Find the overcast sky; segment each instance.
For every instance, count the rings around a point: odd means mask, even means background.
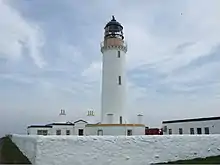
[[[101,76],[101,63],[102,55],[100,51],[100,43],[103,39],[104,26],[110,20],[113,14],[124,27],[125,38],[128,44],[127,61],[127,77],[128,81],[127,108],[128,119],[135,122],[137,113],[144,113],[145,124],[152,127],[159,126],[162,120],[167,120],[198,117],[217,116],[220,111],[220,20],[219,0],[186,0],[182,1],[142,0],[135,1],[131,0],[50,0],[0,0],[0,126],[0,135],[8,132],[25,133],[27,125],[46,123],[56,120],[61,108],[65,109],[69,119],[73,121],[80,118],[84,118],[89,109],[94,109],[96,115],[95,119],[99,121],[100,112]]]

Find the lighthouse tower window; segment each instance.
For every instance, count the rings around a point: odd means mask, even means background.
[[[118,80],[119,85],[121,85],[121,75],[120,77],[119,75]]]
[[[122,116],[120,116],[119,121],[121,125],[122,123]]]
[[[120,51],[118,51],[118,58],[120,58]]]

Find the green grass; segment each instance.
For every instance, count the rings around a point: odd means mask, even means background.
[[[157,163],[160,164],[220,164],[220,156],[211,156],[213,157],[202,158],[198,158],[190,160],[181,160],[172,162],[164,163]]]
[[[31,163],[27,158],[27,157],[23,155],[23,154],[19,149],[12,141],[9,135],[4,137],[0,138],[0,164],[31,164]]]

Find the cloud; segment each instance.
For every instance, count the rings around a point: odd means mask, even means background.
[[[10,80],[20,83],[28,84],[33,83],[33,79],[29,79],[25,77],[21,76],[23,75],[17,75],[19,74],[15,75],[17,74],[12,75],[14,74],[0,74],[0,79],[3,80]]]
[[[97,61],[93,62],[92,62],[89,67],[85,69],[82,73],[82,76],[86,78],[86,81],[92,82],[96,81],[94,82],[98,82],[102,79],[101,78],[102,65],[101,61],[95,62]]]
[[[130,119],[138,113],[143,113],[147,124],[160,126],[161,120],[165,119],[212,115],[218,115],[219,99],[219,77],[217,73],[220,71],[219,64],[220,27],[219,18],[219,1],[188,0],[184,1],[169,1],[164,2],[154,1],[141,1],[141,3],[134,3],[130,1],[97,1],[93,2],[87,1],[76,2],[71,0],[25,1],[20,0],[14,1],[0,0],[0,85],[0,98],[5,102],[1,106],[9,112],[26,112],[25,116],[35,121],[43,121],[42,114],[51,119],[58,113],[60,108],[65,108],[67,112],[72,118],[85,117],[86,111],[90,108],[94,109],[98,119],[100,112],[101,80],[102,70],[102,56],[99,43],[103,40],[104,26],[111,18],[113,14],[124,27],[125,39],[128,45],[128,51],[126,55],[127,63],[127,112]],[[32,121],[28,119],[27,123]]]
[[[22,17],[19,12],[14,9],[7,4],[7,1],[3,0],[1,0],[0,3],[0,28],[1,26],[0,33],[1,38],[0,43],[0,57],[12,60],[19,60],[24,54],[25,47],[27,49],[28,53],[34,62],[39,68],[43,67],[46,63],[41,55],[41,51],[40,50],[44,43],[44,41],[42,33],[40,29],[34,23],[28,22],[23,18]]]

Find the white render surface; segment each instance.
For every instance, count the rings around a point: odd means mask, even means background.
[[[109,120],[107,114],[113,114],[111,123],[117,124],[121,123],[119,121],[120,116],[124,117],[124,112],[126,96],[126,81],[125,62],[126,56],[125,52],[119,49],[115,48],[108,49],[103,51],[103,55],[102,84],[102,120],[101,124],[109,123]],[[121,76],[121,85],[119,85],[119,76]],[[118,51],[120,51],[120,58],[118,58]],[[122,120],[124,121],[123,117]]]
[[[205,134],[205,127],[208,127],[209,129],[209,133],[212,134],[220,134],[220,120],[209,120],[207,121],[199,121],[187,122],[171,123],[163,124],[163,128],[164,126],[168,126],[167,127],[167,132],[164,132],[164,134],[168,134],[169,132],[168,130],[171,129],[172,129],[172,134],[179,134],[179,128],[182,128],[183,130],[183,134],[190,134],[190,128],[194,128],[194,131],[196,135],[197,133],[197,128],[201,128],[202,130],[202,134]]]
[[[106,164],[117,165],[121,164],[132,165],[146,165],[154,163],[196,158],[201,157],[215,156],[220,155],[220,135],[194,135],[190,136],[186,135],[174,135],[168,136],[164,135],[152,136],[90,136],[79,137],[75,136],[39,136],[17,135],[13,135],[12,140],[29,159],[33,164],[38,165],[46,164],[44,165],[67,165],[72,164],[101,165]]]
[[[38,155],[37,151],[38,153],[37,147],[38,143],[37,143],[39,136],[23,135],[13,135],[11,139],[17,146],[22,153],[27,157],[32,164],[35,164],[32,162],[35,162]]]
[[[90,126],[92,127],[88,126],[86,128],[86,135],[98,135],[98,130],[102,130],[103,131],[103,135],[110,135],[114,136],[123,135],[127,135],[127,130],[132,130],[132,135],[145,135],[145,126]]]

